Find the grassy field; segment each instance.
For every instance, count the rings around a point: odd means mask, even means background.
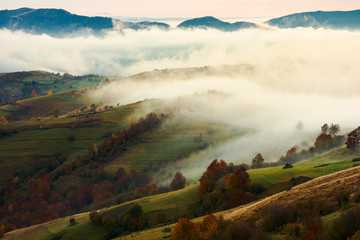
[[[62,239],[73,240],[103,239],[107,232],[103,227],[92,225],[89,219],[89,213],[85,213],[83,214],[75,215],[74,217],[77,223],[75,226],[69,226],[69,221],[70,217],[56,220],[44,225],[41,225],[23,233],[18,235],[16,239],[27,240],[31,240],[35,239],[40,240],[49,240],[56,236],[62,236]],[[146,215],[152,218],[158,213],[164,213],[169,217],[172,215],[181,213],[191,204],[199,200],[199,197],[197,193],[198,189],[198,185],[193,185],[183,189],[168,193],[161,194],[143,198],[126,203],[106,209],[101,210],[102,213],[115,216],[122,214],[127,208],[128,204],[135,202],[141,204]]]
[[[60,236],[64,239],[75,240],[79,239],[93,240],[103,239],[107,232],[103,227],[94,225],[89,221],[89,214],[88,213],[84,214],[80,214],[53,221],[49,224],[36,226],[29,231],[24,234],[19,234],[19,236],[15,236],[15,239],[24,240],[31,239],[42,240],[46,240],[51,239],[56,236]],[[76,219],[76,225],[72,226],[69,225],[69,220],[73,217]]]
[[[6,118],[7,118],[12,114],[17,111],[20,107],[16,105],[3,105],[5,106],[0,106],[0,116],[2,116]]]
[[[13,99],[28,98],[32,92],[32,90],[36,90],[37,95],[45,96],[50,90],[54,93],[59,93],[68,91],[72,90],[81,89],[94,86],[105,80],[105,77],[94,75],[90,75],[71,77],[67,78],[58,74],[51,73],[43,71],[32,71],[28,72],[6,73],[0,74],[0,89],[6,93],[6,97],[2,99],[0,94],[0,103],[4,103],[11,98]]]
[[[172,164],[176,158],[180,156],[186,158],[196,151],[200,151],[208,146],[206,144],[219,143],[232,138],[236,136],[240,136],[246,132],[245,130],[235,129],[230,126],[216,123],[200,122],[193,122],[183,117],[180,122],[173,122],[169,121],[164,123],[163,125],[156,133],[152,132],[145,133],[142,137],[147,141],[130,149],[121,156],[108,164],[105,169],[109,174],[114,174],[119,167],[123,167],[127,170],[131,170],[132,168],[138,171],[147,166],[149,162],[156,164],[160,161],[167,160]],[[199,141],[193,140],[201,135],[203,140]]]
[[[48,165],[48,157],[61,152],[66,157],[66,162],[70,162],[74,160],[89,149],[95,143],[99,144],[106,138],[114,132],[128,127],[130,121],[138,110],[142,108],[142,101],[140,103],[117,107],[110,111],[100,113],[95,116],[99,124],[87,127],[75,127],[77,121],[88,120],[86,117],[76,118],[61,118],[42,121],[30,121],[4,125],[3,128],[8,129],[27,127],[32,125],[36,126],[30,130],[23,131],[19,129],[19,132],[8,137],[0,138],[0,171],[3,173],[0,177],[0,187],[8,180],[13,178],[15,173],[25,168],[41,168]],[[56,127],[48,129],[41,129],[41,125],[45,126],[47,124],[71,124],[67,127]],[[57,97],[59,101],[67,101],[68,95],[62,95]],[[73,136],[74,140],[69,140],[69,136]],[[44,101],[40,98],[35,101]]]
[[[7,137],[0,138],[0,171],[4,174],[0,175],[0,187],[13,178],[19,171],[35,171],[48,166],[50,158],[58,153],[62,154],[66,163],[74,161],[95,144],[100,144],[113,133],[128,127],[131,120],[137,121],[141,117],[150,112],[166,112],[166,100],[148,100],[146,101],[115,107],[108,111],[100,112],[95,115],[55,119],[36,121],[27,121],[12,123],[1,126],[6,129],[19,129],[19,132]],[[240,135],[246,132],[227,125],[211,122],[194,122],[181,116],[177,121],[170,120],[165,122],[157,131],[147,132],[140,137],[146,141],[128,149],[122,156],[109,162],[105,167],[105,171],[110,174],[114,174],[118,168],[123,167],[128,171],[132,169],[140,171],[151,162],[155,164],[159,161],[167,159],[171,165],[178,156],[187,157],[192,153],[206,148],[207,144],[218,143]],[[38,112],[37,108],[44,109],[44,105],[51,104],[55,101],[65,105],[74,102],[84,104],[89,101],[84,95],[70,92],[61,94],[21,101],[22,105],[33,106],[31,111]],[[76,123],[94,119],[94,125],[83,127],[77,127]],[[193,140],[202,134],[202,141]],[[3,107],[10,109],[14,106],[8,105]],[[54,125],[48,129],[42,128]],[[32,127],[26,130],[21,129]]]
[[[352,159],[360,156],[360,150],[353,152],[348,150],[344,147],[339,148],[314,157],[310,159],[295,163],[293,168],[283,169],[282,166],[269,168],[260,169],[256,169],[248,171],[251,179],[254,182],[260,182],[267,186],[270,191],[274,192],[278,192],[285,189],[291,186],[290,179],[301,176],[305,176],[313,178],[329,174],[345,169],[352,167],[353,164]],[[315,167],[324,164],[328,164],[327,166],[321,167]]]
[[[5,181],[12,178],[15,172],[20,171],[25,165],[26,168],[33,167],[41,168],[47,165],[48,161],[47,157],[52,156],[57,153],[61,153],[66,157],[66,162],[76,161],[76,157],[87,151],[94,143],[101,143],[106,137],[108,132],[114,132],[128,126],[130,119],[127,118],[133,113],[127,109],[123,109],[119,108],[115,110],[117,115],[123,116],[118,122],[107,122],[106,119],[101,119],[100,125],[81,128],[70,128],[72,127],[62,128],[40,129],[25,131],[21,131],[8,137],[4,137],[0,139],[0,171],[3,173],[0,178],[0,186]],[[42,124],[55,123],[76,122],[74,117],[69,119],[60,119],[48,120]],[[75,140],[69,140],[69,136],[73,136]],[[28,125],[26,122],[20,126]],[[30,125],[35,123],[29,122]],[[14,125],[18,127],[20,125]]]

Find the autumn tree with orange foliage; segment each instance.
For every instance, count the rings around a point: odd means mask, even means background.
[[[233,208],[241,205],[246,204],[249,202],[247,195],[242,189],[236,189],[232,194],[227,203],[227,205],[229,208]]]
[[[205,217],[200,225],[200,231],[203,238],[208,239],[212,236],[218,231],[220,226],[218,221],[214,215],[211,214]]]
[[[5,117],[2,117],[1,120],[1,124],[5,124],[3,125],[8,124],[9,124],[9,123]]]
[[[250,182],[249,174],[247,172],[245,167],[244,166],[240,166],[240,168],[235,170],[232,174],[228,175],[225,179],[225,188],[231,192],[235,191],[239,189],[243,190],[247,187]]]
[[[173,229],[171,233],[171,240],[198,240],[202,239],[201,237],[199,225],[195,223],[194,223],[187,218],[180,218],[178,222]]]
[[[227,163],[223,160],[218,161],[216,158],[208,167],[206,171],[204,172],[199,180],[200,182],[199,192],[200,196],[203,196],[213,191],[214,190],[215,182],[221,177],[227,173],[228,167]]]
[[[329,149],[332,142],[332,138],[330,134],[322,133],[316,138],[316,140],[314,144],[315,150],[318,152],[322,152],[324,150]]]
[[[299,149],[299,146],[295,146],[297,145],[294,146],[287,151],[286,153],[286,157],[289,157],[297,153]]]
[[[221,229],[220,223],[215,216],[211,214],[205,217],[201,223],[194,223],[187,218],[180,218],[171,233],[171,240],[184,240],[189,239],[194,240],[217,239],[216,237]]]
[[[39,97],[38,96],[36,92],[35,89],[33,89],[31,94],[30,95],[31,98]]]

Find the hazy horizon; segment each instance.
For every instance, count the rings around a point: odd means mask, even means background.
[[[220,18],[239,17],[267,17],[272,18],[299,12],[316,11],[320,10],[327,11],[343,11],[360,9],[360,3],[356,0],[345,0],[340,2],[335,0],[326,1],[326,5],[322,0],[307,0],[303,1],[297,0],[290,1],[280,0],[258,0],[254,1],[246,0],[234,0],[214,1],[210,2],[203,0],[195,2],[189,0],[185,0],[180,2],[164,0],[147,1],[143,0],[124,0],[120,1],[110,0],[105,0],[100,3],[94,0],[85,1],[81,0],[74,1],[68,0],[58,1],[60,0],[19,0],[18,2],[10,1],[2,3],[2,9],[15,9],[23,7],[38,8],[61,8],[76,14],[92,16],[117,16],[153,18],[189,18],[205,16],[212,16]]]

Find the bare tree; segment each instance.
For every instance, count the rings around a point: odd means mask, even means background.
[[[251,167],[254,168],[260,168],[264,166],[264,159],[260,153],[258,154],[252,159],[252,163]]]
[[[336,136],[339,131],[340,131],[340,127],[339,124],[331,124],[330,128],[329,129],[329,133],[332,137]]]
[[[329,130],[329,127],[327,123],[325,123],[321,128],[321,130],[322,132],[327,134]]]

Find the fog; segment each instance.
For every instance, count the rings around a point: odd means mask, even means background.
[[[207,165],[213,158],[222,158],[227,161],[250,162],[255,153],[262,152],[266,161],[275,161],[289,148],[304,141],[313,142],[323,123],[339,123],[343,133],[359,125],[357,108],[360,104],[360,32],[305,29],[298,28],[289,30],[271,29],[256,29],[227,33],[211,30],[201,30],[185,31],[181,30],[163,31],[158,30],[138,31],[109,32],[103,37],[80,37],[65,39],[57,39],[46,36],[34,36],[19,32],[0,31],[0,72],[39,69],[54,72],[68,72],[74,74],[86,74],[91,73],[115,76],[110,79],[118,79],[134,74],[155,69],[165,69],[210,66],[214,66],[215,72],[212,76],[198,74],[185,70],[180,71],[176,74],[160,77],[153,73],[153,78],[136,80],[131,78],[113,82],[98,88],[90,93],[91,97],[113,104],[124,104],[154,98],[169,99],[169,104],[181,107],[180,116],[221,122],[247,129],[252,129],[252,133],[190,157]],[[223,94],[203,94],[210,90],[215,90]],[[300,120],[303,124],[303,130],[295,127]],[[225,65],[238,65],[234,69],[221,67]],[[249,66],[247,70],[242,66]]]

